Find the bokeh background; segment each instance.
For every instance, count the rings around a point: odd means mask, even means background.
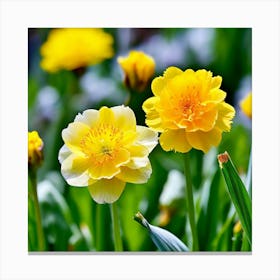
[[[47,28],[28,29],[28,131],[37,130],[44,142],[44,161],[38,172],[38,191],[44,231],[46,238],[48,251],[114,251],[109,205],[97,205],[91,198],[87,188],[69,187],[61,176],[57,153],[63,144],[61,132],[74,118],[77,113],[90,108],[99,109],[102,105],[111,106],[124,104],[131,94],[130,107],[134,110],[138,124],[145,125],[145,115],[142,109],[142,102],[152,95],[150,85],[143,93],[129,93],[123,82],[124,77],[117,60],[117,56],[125,56],[134,49],[143,51],[153,57],[156,63],[155,77],[161,75],[168,66],[175,66],[184,70],[190,68],[195,70],[204,69],[212,71],[214,76],[219,75],[223,77],[222,88],[227,94],[226,102],[235,107],[236,113],[231,132],[223,134],[223,139],[219,147],[211,149],[206,155],[196,149],[190,152],[195,193],[195,201],[200,251],[239,251],[241,244],[233,234],[233,230],[238,220],[231,203],[216,158],[218,153],[228,151],[241,176],[245,178],[249,162],[251,146],[251,121],[239,109],[239,101],[252,90],[252,30],[248,28],[131,28],[103,29],[114,37],[114,56],[96,65],[88,67],[80,71],[61,71],[51,74],[44,71],[40,66],[41,57],[40,48],[46,40],[51,29]],[[191,236],[186,219],[186,212],[184,188],[183,159],[180,153],[166,152],[158,145],[150,156],[153,172],[149,181],[142,185],[128,184],[118,202],[124,249],[128,251],[157,251],[146,230],[133,220],[134,214],[140,211],[150,223],[167,229],[189,246],[191,242]],[[37,240],[32,200],[28,201],[28,251],[37,251]],[[101,232],[103,237],[97,245],[96,239],[97,231]]]

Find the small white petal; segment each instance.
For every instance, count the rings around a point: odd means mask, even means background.
[[[142,126],[138,126],[136,127],[137,133],[137,143],[143,145],[148,148],[149,152],[151,152],[158,143],[158,133],[149,128]]]
[[[98,110],[90,109],[89,110],[85,110],[81,115],[80,113],[75,117],[74,122],[80,122],[85,124],[91,127],[98,121],[99,117],[99,112]]]
[[[67,157],[71,155],[71,151],[69,149],[66,145],[63,145],[61,149],[59,150],[58,159],[61,164]]]
[[[73,186],[82,187],[88,186],[94,182],[94,180],[89,177],[88,173],[87,166],[81,164],[78,169],[73,169],[73,161],[78,158],[77,157],[76,155],[72,154],[65,158],[61,161],[61,171],[62,175],[69,185]],[[67,154],[66,148],[62,150],[66,151],[63,155],[63,151],[61,154],[61,158]]]

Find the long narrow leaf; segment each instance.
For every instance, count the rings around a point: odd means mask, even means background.
[[[243,183],[238,174],[236,169],[231,160],[229,155],[226,151],[225,153],[218,155],[218,159],[222,173],[224,177],[228,190],[230,196],[240,220],[242,226],[247,236],[249,242],[251,245],[252,237],[252,203],[249,195]]]
[[[185,244],[173,234],[166,230],[156,226],[150,225],[140,212],[138,212],[133,218],[148,230],[151,238],[154,243],[160,251],[189,251],[189,250]]]

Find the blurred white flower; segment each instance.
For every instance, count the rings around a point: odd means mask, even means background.
[[[59,94],[57,90],[53,87],[49,86],[44,86],[46,87],[41,88],[39,92],[38,91],[37,108],[38,112],[39,112],[43,119],[52,120],[56,118],[57,116],[59,104]]]
[[[159,201],[160,201],[160,205],[168,205],[172,204],[175,200],[180,199],[186,195],[184,195],[185,191],[185,176],[179,171],[174,169],[169,172],[167,180],[163,188]]]
[[[186,43],[191,50],[195,53],[196,57],[201,64],[208,64],[211,62],[213,55],[213,42],[215,33],[214,29],[210,28],[193,28],[185,32],[185,37]]]
[[[112,101],[118,102],[120,99],[121,94],[117,87],[117,85],[115,81],[111,78],[104,78],[98,75],[97,73],[93,72],[88,72],[83,75],[83,76],[80,81],[80,83],[82,90],[85,94],[87,99],[92,102],[99,102],[103,100],[108,98]]]
[[[185,49],[184,47],[178,39],[169,40],[165,39],[162,35],[154,35],[144,44],[140,47],[138,48],[140,49],[146,53],[153,57],[156,63],[156,68],[159,69],[165,68],[170,65],[181,65],[184,60],[185,56]]]
[[[181,66],[187,68],[186,64],[187,64],[190,59],[188,55],[190,51],[194,54],[199,63],[204,65],[210,63],[212,59],[213,55],[213,42],[215,33],[214,29],[210,28],[194,28],[190,29],[186,29],[185,31],[181,32],[173,38],[167,39],[161,35],[155,35],[151,37],[148,41],[138,48],[152,56],[155,60],[157,69],[162,69],[168,66],[172,65]]]

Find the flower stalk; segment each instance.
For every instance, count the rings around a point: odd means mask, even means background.
[[[42,225],[41,218],[40,206],[39,205],[37,190],[37,178],[36,171],[34,170],[30,170],[29,172],[29,176],[31,184],[32,196],[33,198],[35,211],[36,227],[38,242],[38,251],[44,251],[45,249],[45,239]]]
[[[104,219],[104,205],[102,204],[96,204],[96,249],[97,251],[101,251],[105,250],[105,243],[104,236],[103,232],[105,232]]]
[[[192,182],[190,164],[189,153],[185,153],[184,156],[185,175],[186,179],[186,198],[187,202],[188,216],[192,234],[193,242],[193,251],[198,251],[199,249],[198,237],[195,219],[195,210],[194,206],[193,193]]]
[[[114,241],[115,251],[123,251],[123,246],[121,236],[119,219],[118,214],[117,202],[110,204],[111,216],[112,217],[113,231]]]

